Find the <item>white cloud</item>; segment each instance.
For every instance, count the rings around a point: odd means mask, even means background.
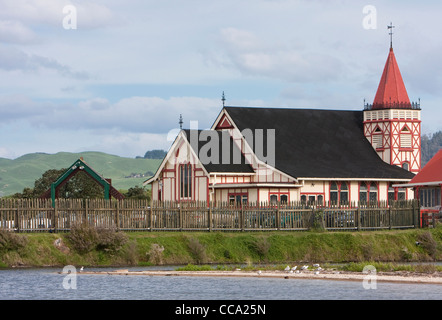
[[[56,59],[34,54],[29,54],[15,47],[9,46],[4,46],[0,45],[0,70],[11,71],[36,72],[41,69],[44,69],[56,71],[60,75],[64,77],[69,77],[79,79],[87,79],[91,76],[87,72],[81,71],[74,71],[69,66],[59,63]]]
[[[0,123],[7,123],[13,120],[18,121],[25,121],[34,127],[62,130],[90,130],[96,132],[109,132],[113,130],[130,133],[166,133],[173,128],[177,128],[180,114],[182,114],[184,121],[184,127],[189,127],[190,121],[199,121],[202,129],[210,126],[221,109],[220,100],[194,97],[174,97],[167,99],[155,97],[133,97],[120,100],[115,103],[111,103],[107,99],[97,98],[81,101],[77,104],[71,103],[59,103],[39,101],[34,101],[24,96],[6,96],[0,98],[0,112],[4,115],[0,119]]]
[[[33,30],[26,26],[20,21],[8,20],[0,20],[0,42],[11,43],[35,43],[39,42],[39,37]]]
[[[255,34],[249,31],[229,27],[220,31],[223,51],[221,55],[214,56],[214,60],[224,65],[241,71],[244,75],[253,76],[260,76],[292,82],[299,82],[312,81],[321,82],[339,79],[343,72],[344,67],[341,61],[336,57],[326,54],[300,48],[296,45],[291,46],[269,41],[264,38],[260,38]]]

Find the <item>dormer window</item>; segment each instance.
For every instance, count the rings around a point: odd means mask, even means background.
[[[411,148],[412,146],[412,136],[411,132],[407,126],[404,126],[401,131],[400,136],[400,147],[403,148]]]

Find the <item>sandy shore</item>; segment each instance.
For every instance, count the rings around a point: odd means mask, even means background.
[[[438,272],[430,274],[409,272],[380,272],[369,274],[358,272],[333,271],[323,270],[319,272],[315,271],[309,271],[303,270],[297,273],[295,272],[291,273],[283,271],[262,271],[259,273],[256,271],[243,271],[239,270],[231,271],[167,271],[159,271],[155,270],[143,271],[130,271],[126,269],[111,271],[94,271],[90,272],[84,271],[79,274],[83,274],[120,275],[153,276],[189,276],[212,277],[244,277],[267,278],[302,279],[315,279],[334,280],[357,281],[362,281],[370,279],[374,279],[378,282],[412,283],[431,284],[437,284],[442,285],[442,273]]]

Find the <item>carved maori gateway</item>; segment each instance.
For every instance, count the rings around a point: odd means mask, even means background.
[[[83,158],[80,158],[72,164],[56,181],[51,184],[51,188],[46,191],[40,198],[47,198],[51,197],[53,204],[58,196],[58,192],[62,186],[68,182],[73,176],[82,171],[89,175],[93,179],[97,182],[103,187],[104,191],[104,198],[109,200],[111,196],[118,200],[124,199],[123,195],[111,185],[111,179],[106,179],[99,174],[94,170],[85,162],[84,162]]]

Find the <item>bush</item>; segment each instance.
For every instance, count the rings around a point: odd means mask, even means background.
[[[106,251],[113,252],[120,250],[125,243],[126,243],[128,239],[127,235],[121,232],[118,232],[114,229],[97,228],[98,242],[96,246],[96,250],[102,250]]]
[[[15,233],[4,230],[0,230],[0,251],[12,251],[17,250],[26,246],[28,242],[28,240],[26,236],[15,234]]]
[[[152,244],[150,249],[148,253],[147,253],[149,260],[149,262],[151,262],[156,265],[162,264],[163,262],[163,255],[164,247],[159,245],[160,244],[153,243],[155,244]]]
[[[431,232],[427,231],[425,231],[418,236],[418,241],[422,247],[428,254],[431,258],[436,259],[437,251],[437,243],[433,238]]]
[[[267,239],[268,238],[259,238],[254,242],[253,247],[256,252],[260,257],[261,259],[267,255],[271,246]]]
[[[70,242],[73,249],[80,253],[86,253],[93,250],[108,251],[113,252],[119,250],[128,240],[127,236],[123,233],[117,232],[113,229],[97,228],[85,223],[77,224],[72,227],[70,232],[67,236],[67,238]]]
[[[191,238],[188,243],[188,245],[190,252],[197,264],[199,264],[204,263],[207,259],[206,250],[204,246],[195,238]]]

